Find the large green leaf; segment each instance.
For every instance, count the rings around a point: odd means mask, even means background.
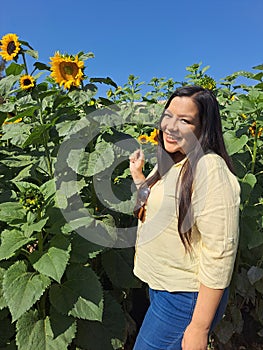
[[[105,306],[103,314],[103,318],[102,322],[96,322],[86,321],[82,320],[78,321],[78,329],[76,339],[76,344],[82,349],[110,350],[114,349],[118,349],[122,348],[125,336],[125,318],[124,313],[121,307],[111,295],[107,291],[105,294]]]
[[[14,62],[13,62],[6,68],[5,72],[6,70],[6,75],[12,75],[10,74],[16,75],[20,75],[18,74],[22,73],[25,68],[23,64],[18,64]]]
[[[17,145],[18,147],[22,147],[22,146],[25,141],[29,136],[32,128],[32,125],[20,123],[16,123],[18,124],[9,124],[3,125],[3,130],[4,132],[1,138],[1,140],[10,140],[10,141],[13,145]]]
[[[40,298],[50,283],[50,279],[48,277],[41,274],[37,274],[32,272],[27,272],[27,267],[24,261],[17,261],[16,263],[9,267],[4,276],[3,283],[3,287],[4,297],[10,310],[12,317],[13,322],[26,312]]]
[[[19,79],[21,77],[14,75],[8,75],[8,76],[1,78],[0,83],[0,95],[3,96],[9,92],[13,86]],[[12,108],[11,112],[13,110]]]
[[[248,136],[246,135],[242,135],[242,136],[238,138],[235,133],[235,131],[226,131],[228,132],[224,133],[224,138],[226,145],[227,151],[229,155],[232,155],[240,151],[248,141]]]
[[[17,323],[17,332],[16,341],[19,350],[29,350],[33,349],[44,350],[66,350],[74,337],[76,330],[76,323],[72,318],[69,323],[67,319],[60,319],[60,321],[64,323],[60,325],[63,331],[61,334],[55,335],[52,326],[52,320],[48,316],[44,319],[39,319],[37,311],[30,310],[19,319]]]
[[[69,155],[67,162],[70,167],[79,174],[85,176],[92,176],[103,171],[108,168],[113,164],[114,160],[114,152],[111,145],[106,142],[101,142],[96,145],[96,150],[89,154],[80,150],[72,150]]]
[[[4,221],[5,222],[10,223],[14,221],[20,220],[24,218],[26,214],[26,212],[22,205],[20,203],[16,202],[7,202],[5,203],[1,203],[0,206],[0,221]]]
[[[56,235],[50,242],[50,247],[47,252],[42,255],[39,254],[39,252],[35,252],[35,254],[31,254],[32,258],[31,259],[34,268],[39,272],[45,275],[54,279],[59,283],[66,269],[66,267],[70,257],[70,244],[68,240],[64,236],[60,235]]]
[[[65,315],[70,315],[84,319],[101,321],[103,308],[103,295],[102,288],[97,276],[90,267],[85,266],[81,266],[77,264],[71,264],[66,273],[67,281],[60,285],[52,285],[50,289],[50,301],[54,308],[59,312]]]
[[[133,262],[134,252],[132,248],[127,248],[125,249],[112,249],[106,252],[102,256],[102,260],[103,266],[107,274],[114,286],[121,288],[138,288],[141,284],[138,279],[134,277],[133,270]]]
[[[17,250],[26,244],[30,242],[35,240],[35,238],[31,238],[24,236],[24,234],[20,231],[16,229],[14,229],[10,231],[8,230],[4,230],[1,234],[0,258],[0,260],[7,259],[11,257]]]
[[[250,173],[248,173],[240,180],[241,190],[241,201],[244,202],[248,200],[251,192],[257,182],[257,179],[255,175]]]

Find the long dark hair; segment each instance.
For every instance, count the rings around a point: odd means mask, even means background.
[[[169,106],[172,100],[176,97],[190,97],[196,105],[198,109],[201,127],[200,136],[197,145],[188,155],[181,169],[179,180],[176,187],[176,191],[179,195],[178,218],[178,230],[181,240],[184,245],[186,250],[189,251],[191,247],[191,235],[193,223],[193,215],[191,202],[193,189],[192,188],[196,166],[200,158],[209,151],[211,151],[221,156],[225,161],[230,170],[233,172],[233,167],[230,158],[227,153],[223,137],[221,120],[218,103],[216,98],[212,91],[203,88],[199,86],[186,86],[176,89],[165,104],[164,111],[159,122],[159,128],[157,154],[157,169],[155,173],[146,180],[145,184],[150,187],[154,185],[171,167],[174,163],[174,154],[169,153],[164,149],[163,132],[161,129],[161,124],[165,111]]]

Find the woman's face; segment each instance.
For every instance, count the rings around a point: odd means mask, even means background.
[[[171,102],[168,108],[165,110],[163,118],[161,122],[161,129],[163,132],[163,137],[165,150],[170,153],[180,152],[182,154],[186,154],[190,152],[196,143],[200,135],[201,128],[199,115],[198,109],[196,105],[190,97],[180,97],[176,96]]]

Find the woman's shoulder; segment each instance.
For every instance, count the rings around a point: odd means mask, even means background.
[[[202,156],[198,162],[196,169],[196,177],[203,180],[208,179],[211,184],[220,182],[223,183],[229,183],[236,188],[239,189],[239,185],[237,177],[233,173],[229,168],[224,159],[219,155],[213,152],[208,152]]]
[[[211,151],[206,153],[199,159],[197,166],[198,167],[204,166],[208,169],[219,168],[225,168],[229,169],[224,159],[219,155],[214,152]]]

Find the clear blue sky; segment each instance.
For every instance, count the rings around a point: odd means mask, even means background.
[[[139,76],[141,81],[148,81],[155,76],[182,80],[186,74],[185,67],[194,63],[203,62],[203,66],[210,65],[208,73],[217,80],[239,70],[252,70],[253,66],[263,63],[263,0],[165,0],[161,1],[153,0],[63,0],[4,0],[1,6],[0,23],[0,37],[7,33],[16,33],[21,40],[28,41],[39,53],[39,61],[48,63],[50,57],[58,50],[63,53],[75,54],[80,51],[91,52],[95,53],[95,58],[87,61],[85,73],[91,77],[104,77],[109,76],[119,85],[123,85],[127,80],[129,73]]]

